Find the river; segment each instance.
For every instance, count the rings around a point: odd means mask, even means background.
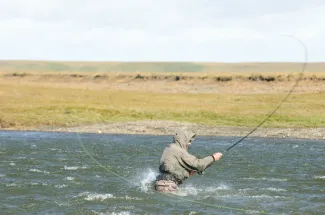
[[[248,138],[225,154],[222,159],[208,168],[204,175],[194,175],[184,182],[177,194],[172,196],[156,193],[153,188],[153,182],[158,172],[158,163],[163,149],[172,140],[170,136],[117,135],[39,132],[0,131],[0,206],[1,214],[138,214],[300,214],[324,214],[325,208],[325,140],[315,140],[263,138]],[[200,157],[210,155],[214,152],[223,151],[238,139],[238,137],[224,137],[198,136],[188,151]]]

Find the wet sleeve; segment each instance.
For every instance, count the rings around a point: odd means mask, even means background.
[[[201,159],[200,159],[195,156],[188,153],[184,153],[182,157],[182,160],[185,166],[188,170],[194,170],[199,172],[203,171],[207,168],[215,161],[213,156],[212,155],[205,157]]]

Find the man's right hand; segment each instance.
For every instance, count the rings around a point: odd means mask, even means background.
[[[218,152],[219,153],[214,153],[213,156],[215,160],[216,161],[217,161],[223,156],[222,153]]]

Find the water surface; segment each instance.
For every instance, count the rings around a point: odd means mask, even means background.
[[[113,135],[97,134],[26,132],[14,132],[0,131],[0,214],[259,214],[263,212],[270,214],[323,214],[325,210],[325,141],[298,140],[294,139],[249,138],[231,150],[217,163],[208,168],[203,176],[195,175],[185,181],[176,196],[167,196],[154,192],[152,185],[158,171],[158,162],[163,149],[172,140],[170,136]],[[202,137],[198,136],[189,151],[200,157],[224,150],[239,138],[233,137]]]

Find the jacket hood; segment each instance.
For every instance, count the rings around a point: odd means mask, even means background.
[[[174,135],[173,140],[174,143],[182,148],[187,149],[187,146],[191,140],[193,140],[196,135],[194,132],[185,128],[177,128]]]

